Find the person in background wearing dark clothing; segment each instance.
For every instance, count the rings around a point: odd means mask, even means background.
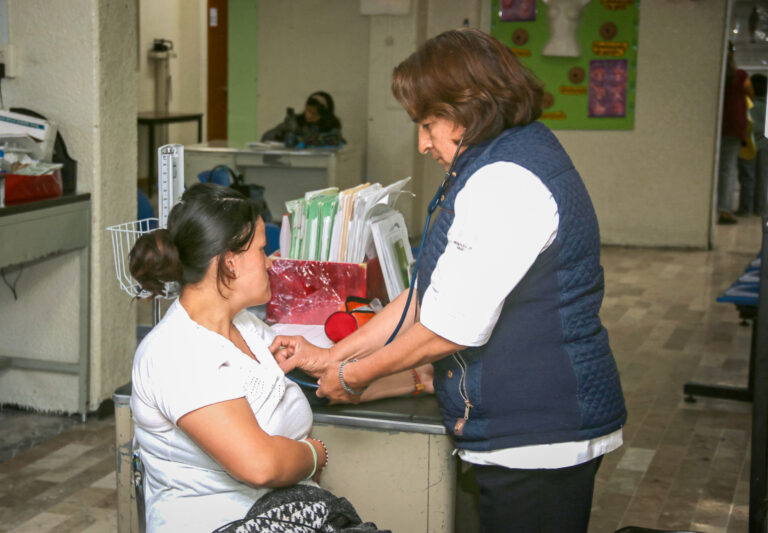
[[[766,76],[762,74],[754,74],[751,78],[751,83],[754,91],[753,106],[750,112],[755,151],[752,159],[745,159],[739,158],[739,179],[740,185],[739,208],[736,214],[742,216],[754,215],[763,216],[766,212],[766,205],[768,198],[768,140],[765,135],[766,99]]]
[[[323,91],[316,91],[309,96],[305,104],[304,112],[298,116],[294,114],[293,108],[288,108],[286,117],[282,123],[264,133],[261,138],[262,142],[273,141],[284,142],[288,147],[305,146],[337,146],[345,142],[341,133],[341,122],[335,114],[335,105],[331,95]]]
[[[726,67],[725,90],[723,101],[720,153],[717,192],[718,224],[736,224],[737,220],[733,213],[733,193],[738,170],[738,155],[742,145],[747,143],[747,105],[746,96],[752,98],[754,95],[749,77],[745,71],[736,68],[733,53],[733,44],[729,43]]]

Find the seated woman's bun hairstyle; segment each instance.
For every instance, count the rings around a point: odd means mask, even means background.
[[[153,297],[164,293],[166,283],[181,282],[183,269],[175,246],[167,229],[160,229],[142,235],[136,242],[129,255],[129,270],[142,289],[150,293]]]
[[[234,189],[210,183],[199,183],[186,190],[182,196],[181,201],[172,208],[169,216],[167,229],[159,229],[141,236],[131,250],[129,260],[129,270],[140,286],[154,297],[165,293],[166,283],[176,282],[183,286],[200,282],[208,271],[212,260],[217,262],[217,284],[228,286],[233,277],[225,266],[224,254],[228,252],[239,253],[248,249],[253,238],[260,215],[258,206],[253,202]]]

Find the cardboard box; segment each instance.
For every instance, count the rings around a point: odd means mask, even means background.
[[[322,325],[330,314],[338,310],[346,300],[347,296],[378,298],[386,305],[386,291],[378,259],[373,259],[363,263],[343,263],[287,259],[274,257],[269,273],[272,298],[267,304],[266,315],[267,322],[274,323],[309,324]]]

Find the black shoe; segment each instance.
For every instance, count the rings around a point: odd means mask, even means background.
[[[751,214],[750,211],[749,211],[745,209],[740,209],[736,211],[735,211],[734,215],[743,217],[748,216]]]
[[[737,224],[738,220],[731,213],[725,212],[720,212],[717,224],[724,225]]]

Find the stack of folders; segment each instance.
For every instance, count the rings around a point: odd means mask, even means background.
[[[389,300],[391,301],[410,286],[411,270],[413,263],[413,259],[406,226],[402,214],[398,211],[390,209],[370,219],[370,228],[378,257],[380,262]]]
[[[410,177],[386,186],[376,183],[366,183],[341,191],[334,187],[306,192],[303,197],[286,202],[287,216],[290,226],[290,236],[286,235],[286,227],[281,228],[281,239],[284,248],[290,242],[288,251],[281,249],[281,256],[296,259],[360,263],[367,257],[380,257],[388,292],[408,287],[408,273],[412,260],[407,231],[403,217],[394,207]],[[389,262],[391,266],[392,290],[388,279]],[[396,232],[400,239],[395,239]]]

